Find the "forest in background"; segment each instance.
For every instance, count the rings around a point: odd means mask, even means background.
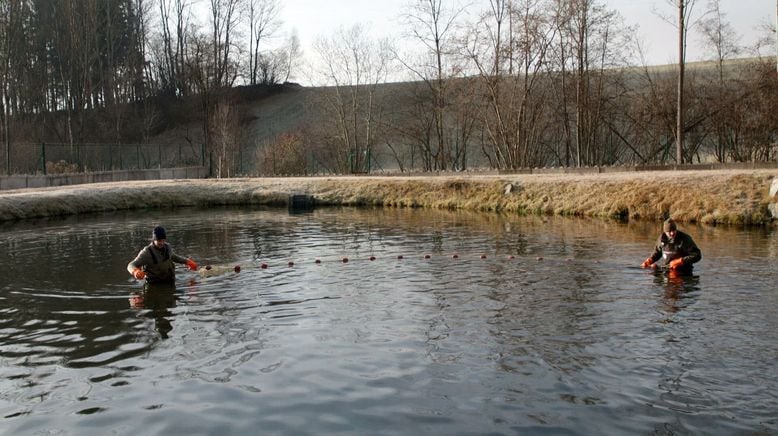
[[[4,174],[25,171],[14,164],[16,156],[37,155],[41,142],[75,147],[84,144],[162,144],[195,150],[208,157],[216,177],[257,174],[363,173],[384,169],[403,171],[464,170],[479,167],[507,170],[531,167],[774,161],[778,150],[778,79],[774,57],[759,57],[761,47],[738,47],[736,34],[711,0],[701,16],[683,16],[685,23],[703,34],[710,47],[711,61],[685,66],[682,133],[685,138],[679,160],[675,150],[678,133],[678,66],[653,67],[634,62],[641,48],[617,13],[596,0],[490,0],[488,9],[466,13],[451,2],[432,0],[411,1],[403,17],[417,51],[401,51],[390,40],[375,38],[361,25],[340,29],[316,42],[316,65],[300,66],[300,48],[293,34],[280,45],[267,42],[279,30],[279,0],[211,0],[205,5],[206,24],[192,20],[193,2],[182,0],[3,0],[0,7],[0,80]],[[287,81],[305,69],[315,72],[324,86],[300,87]],[[773,30],[767,29],[763,43],[775,41]]]

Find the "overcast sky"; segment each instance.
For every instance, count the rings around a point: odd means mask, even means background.
[[[397,18],[409,0],[283,0],[282,17],[286,31],[296,30],[306,57],[313,55],[312,43],[319,37],[331,35],[340,26],[349,27],[357,23],[368,24],[372,37],[398,36],[400,27]],[[673,18],[677,11],[670,0],[603,0],[608,6],[622,14],[627,25],[639,25],[638,36],[643,41],[649,64],[664,64],[677,62],[677,34],[675,28],[658,17],[655,10]],[[741,37],[741,44],[751,44],[757,39],[759,25],[775,25],[776,15],[776,0],[721,0],[720,4],[726,20],[730,22]],[[695,33],[690,33],[687,59],[692,62],[706,57],[696,42],[698,38]],[[707,6],[708,0],[696,0],[695,11],[701,11]],[[475,0],[476,3],[488,4],[488,0]]]

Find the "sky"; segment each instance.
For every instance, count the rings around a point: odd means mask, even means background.
[[[284,29],[297,32],[305,58],[313,57],[314,52],[312,45],[317,38],[330,36],[341,26],[348,28],[357,23],[365,24],[373,37],[397,37],[401,26],[397,18],[409,0],[283,0],[282,20]],[[653,65],[673,63],[677,61],[677,34],[675,27],[658,17],[656,11],[671,17],[676,17],[677,9],[673,7],[674,0],[600,0],[622,15],[626,25],[638,25],[638,37],[642,40],[647,56],[647,63]],[[752,44],[762,32],[758,30],[760,25],[776,25],[776,0],[719,0],[726,20],[730,22],[741,37],[740,44]],[[704,51],[700,49],[696,35],[693,31],[689,35],[687,61],[701,60],[706,57]],[[702,11],[707,4],[708,0],[696,0],[695,11]],[[488,5],[488,0],[472,0],[476,3]]]

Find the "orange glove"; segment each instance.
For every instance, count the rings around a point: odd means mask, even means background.
[[[648,268],[652,266],[653,264],[653,262],[651,258],[647,258],[642,264],[641,267],[644,268]]]
[[[195,261],[190,258],[186,260],[186,265],[190,271],[197,271],[198,269],[198,265]]]
[[[683,259],[681,258],[677,258],[679,259],[675,259],[669,262],[669,266],[670,270],[674,270],[679,269],[682,265],[683,267]]]
[[[138,268],[134,268],[132,272],[133,277],[137,280],[141,280],[145,279],[146,275],[144,271]]]

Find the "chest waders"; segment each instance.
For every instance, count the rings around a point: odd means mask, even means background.
[[[689,252],[684,240],[669,239],[661,242],[662,257],[664,264],[667,265],[673,260],[687,256]],[[685,264],[677,270],[682,273],[691,273],[693,269],[692,264]]]
[[[147,266],[146,270],[147,276],[147,282],[154,284],[157,283],[173,283],[175,280],[175,264],[171,258],[170,251],[166,245],[162,254],[162,259],[158,259],[157,254],[155,254],[156,249],[152,246],[149,246],[149,252],[153,261],[152,265]]]

